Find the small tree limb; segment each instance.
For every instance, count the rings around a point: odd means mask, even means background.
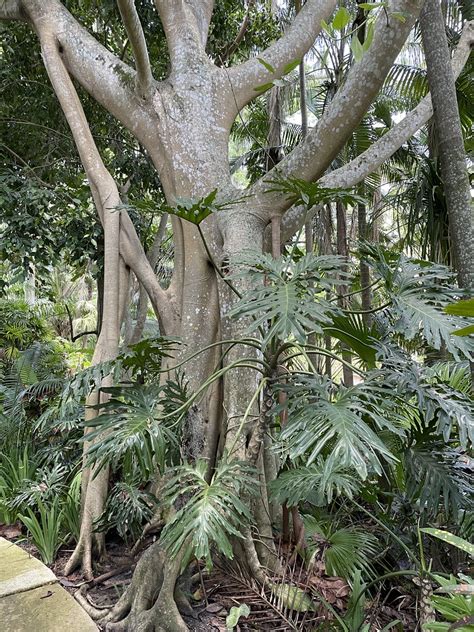
[[[136,71],[99,43],[69,12],[59,0],[21,0],[21,10],[19,18],[30,22],[35,29],[42,23],[47,22],[51,31],[59,44],[59,51],[62,59],[70,74],[104,107],[134,133],[141,127],[148,128],[150,135],[156,127],[156,122],[146,108],[137,104],[135,94],[135,85]],[[4,16],[0,9],[0,18]]]
[[[117,2],[133,53],[137,72],[136,77],[136,86],[141,97],[145,99],[149,96],[152,90],[153,78],[149,58],[146,42],[143,30],[135,5],[134,0],[117,0]]]
[[[375,171],[387,160],[425,124],[429,121],[433,113],[431,97],[428,93],[416,107],[364,152],[345,165],[325,175],[317,181],[322,187],[335,188],[350,188],[356,185]],[[474,20],[466,23],[452,59],[453,76],[458,77],[467,61],[474,43]],[[305,206],[293,206],[284,214],[282,222],[282,239],[287,240],[300,229],[305,220],[306,210]]]
[[[214,4],[212,0],[155,0],[155,4],[165,31],[173,74],[183,74],[189,70],[189,66],[204,63],[211,64],[205,52],[209,26]]]
[[[336,0],[308,0],[283,36],[265,50],[260,55],[236,66],[229,68],[228,77],[233,89],[235,96],[237,110],[239,111],[250,101],[262,92],[254,90],[260,85],[270,83],[284,74],[285,68],[289,63],[295,60],[300,60],[312,45],[321,29],[321,21],[329,18],[336,5]],[[260,62],[259,58],[263,60],[273,68],[273,72]]]
[[[349,188],[357,184],[377,169],[387,160],[425,124],[429,121],[433,113],[431,98],[429,94],[422,99],[418,105],[384,135],[359,156],[342,167],[327,174],[320,180],[321,186]],[[452,59],[452,68],[454,76],[458,77],[467,61],[474,43],[474,21],[470,21],[465,25],[463,32]]]
[[[372,102],[378,93],[393,63],[403,46],[419,13],[422,0],[393,0],[387,10],[388,18],[382,12],[376,22],[374,38],[363,58],[352,66],[345,81],[316,125],[302,142],[271,171],[255,183],[250,190],[259,209],[266,209],[268,215],[274,214],[278,208],[283,213],[288,207],[288,201],[278,193],[268,193],[268,182],[277,176],[296,177],[309,181],[314,181],[320,178],[347,141],[350,135],[360,122]],[[403,22],[394,16],[402,12],[405,18]],[[304,9],[298,15],[303,15]]]
[[[250,11],[256,0],[249,0],[244,18],[242,22],[238,32],[234,40],[226,46],[225,50],[220,60],[223,65],[234,53],[244,38],[247,31],[250,23]]]

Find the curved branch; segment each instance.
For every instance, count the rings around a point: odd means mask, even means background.
[[[133,53],[137,72],[136,82],[139,93],[143,98],[149,97],[152,89],[153,79],[146,42],[138,14],[135,5],[134,0],[117,0],[117,2]]]
[[[153,122],[145,107],[141,106],[135,95],[135,82],[136,72],[98,42],[69,12],[59,0],[21,0],[21,6],[24,17],[37,29],[43,23],[47,23],[59,45],[60,55],[70,74],[104,107],[124,124],[134,135],[145,126],[152,129]]]
[[[257,58],[253,58],[228,70],[228,77],[236,97],[236,104],[238,111],[261,92],[254,89],[259,85],[268,83],[279,78],[284,74],[285,66],[297,59],[301,59],[313,44],[321,28],[321,21],[329,18],[336,5],[336,0],[308,0],[282,37],[258,56],[273,68],[274,72],[269,71]]]
[[[429,121],[433,113],[431,98],[429,94],[421,100],[421,102],[398,123],[360,155],[345,165],[326,174],[318,181],[322,187],[335,188],[351,188],[375,171],[387,160],[425,124]],[[471,50],[474,46],[474,21],[470,21],[465,26],[453,56],[452,63],[453,74],[457,79],[469,57]],[[282,238],[286,240],[299,230],[304,222],[307,214],[306,207],[302,206],[292,207],[284,214],[282,222]]]
[[[38,29],[47,71],[69,125],[84,168],[90,184],[91,190],[102,224],[112,223],[117,228],[117,244],[123,264],[131,268],[148,293],[154,309],[163,324],[173,320],[173,312],[165,292],[161,287],[148,260],[128,214],[117,209],[121,201],[116,183],[102,161],[91,132],[79,98],[59,53],[60,44],[56,41],[52,26],[49,22],[43,21]]]
[[[387,160],[425,124],[429,121],[433,113],[433,109],[430,95],[429,94],[422,99],[420,103],[397,124],[359,156],[342,167],[327,174],[320,180],[321,186],[350,188],[378,169]],[[452,59],[452,66],[454,77],[458,77],[467,61],[474,43],[474,21],[470,21],[465,25],[463,32]]]
[[[342,148],[351,134],[363,117],[379,91],[395,59],[402,48],[420,11],[422,0],[394,0],[387,9],[387,16],[383,11],[377,20],[373,42],[361,60],[355,63],[349,72],[346,81],[338,91],[316,126],[299,145],[272,170],[250,188],[250,193],[254,195],[260,212],[266,208],[269,215],[285,211],[289,205],[282,195],[265,193],[268,188],[267,180],[274,179],[276,174],[284,177],[293,176],[309,181],[314,181],[322,175]],[[400,21],[398,14],[404,14],[404,21]]]
[[[245,15],[238,32],[234,40],[227,45],[225,49],[223,54],[220,59],[221,64],[224,64],[234,53],[237,49],[239,45],[242,41],[248,29],[250,22],[250,11],[252,7],[256,0],[249,0],[248,2],[247,9]]]

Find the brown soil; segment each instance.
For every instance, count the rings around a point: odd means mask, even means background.
[[[278,610],[279,605],[269,589],[262,591],[248,580],[226,568],[214,568],[212,575],[203,577],[202,584],[190,599],[194,612],[194,617],[183,616],[191,632],[226,632],[226,617],[232,607],[245,603],[252,609],[248,619],[241,619],[236,632],[264,631],[269,630],[282,632],[296,628],[286,624]],[[88,591],[87,597],[95,608],[106,608],[114,604],[126,589],[131,581],[134,566],[129,547],[120,541],[108,541],[108,558],[96,566],[95,578],[111,573]],[[413,614],[415,604],[413,598],[404,591],[395,589],[390,599],[376,599],[372,604],[372,622],[378,621],[373,630],[397,618],[403,620],[403,630],[414,630],[416,626]],[[348,593],[344,588],[344,582],[339,578],[318,577],[316,588],[338,611],[343,612]],[[66,545],[61,548],[55,561],[50,567],[63,587],[72,594],[83,584],[84,578],[80,572],[76,572],[67,577],[62,573],[73,548]],[[322,607],[315,612],[298,614],[287,612],[295,623],[299,623],[302,630],[331,630],[331,626],[327,611]],[[15,542],[30,554],[41,559],[36,547],[27,540],[19,537],[19,529],[5,533],[0,526],[0,535]],[[304,589],[315,583],[314,577],[301,583],[296,581],[294,573],[291,580]]]

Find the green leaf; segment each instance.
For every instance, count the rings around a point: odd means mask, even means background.
[[[362,46],[364,52],[367,52],[370,47],[371,43],[372,44],[375,28],[374,22],[370,22],[367,27],[365,39]]]
[[[308,546],[309,559],[315,555],[321,555],[325,564],[327,574],[344,578],[352,583],[357,573],[371,573],[371,561],[379,549],[379,542],[373,534],[363,529],[351,526],[335,529],[334,524],[326,524],[309,515],[304,515],[303,517]]]
[[[332,21],[332,25],[335,30],[343,30],[347,26],[351,19],[351,15],[345,7],[340,7]]]
[[[469,325],[465,327],[458,330],[453,331],[453,335],[460,336],[466,336],[474,334],[474,323],[473,325]]]
[[[336,279],[336,271],[341,269],[345,263],[341,258],[332,256],[316,257],[307,254],[296,262],[289,257],[281,257],[275,260],[271,256],[248,251],[232,261],[238,270],[231,278],[246,278],[251,281],[252,287],[246,292],[229,313],[231,317],[237,318],[244,317],[249,318],[248,333],[262,328],[266,329],[262,345],[266,346],[274,339],[284,339],[291,335],[301,342],[306,341],[306,332],[312,330],[322,333],[322,326],[331,324],[331,317],[341,313],[337,306],[323,298],[323,291],[328,290],[343,282],[344,272]]]
[[[361,61],[362,58],[364,53],[364,49],[357,35],[358,34],[354,34],[351,40],[351,49],[353,53],[355,61],[357,62]]]
[[[298,67],[301,61],[300,59],[296,59],[286,64],[283,70],[283,75],[285,75],[289,73],[297,67]]]
[[[378,431],[384,429],[396,434],[400,434],[394,425],[397,419],[395,404],[390,398],[386,390],[368,380],[361,384],[348,388],[341,385],[337,386],[329,380],[316,377],[300,376],[281,389],[288,393],[289,408],[289,421],[282,430],[279,440],[280,453],[292,460],[303,456],[307,467],[328,451],[339,464],[341,468],[354,469],[362,480],[366,479],[370,471],[382,472],[381,459],[392,462],[396,459],[382,440]]]
[[[212,544],[225,557],[232,559],[233,551],[230,537],[244,538],[244,528],[250,524],[252,517],[248,506],[242,499],[256,493],[257,480],[254,469],[247,464],[237,461],[228,462],[222,458],[214,471],[211,481],[207,483],[206,476],[208,465],[206,461],[200,460],[193,466],[186,464],[173,469],[163,491],[164,502],[171,506],[179,499],[186,501],[164,528],[161,534],[160,541],[173,558],[184,548],[198,559],[205,559],[208,567],[212,567]]]
[[[175,416],[173,412],[187,403],[186,386],[179,374],[176,381],[169,380],[162,384],[137,385],[126,387],[111,387],[101,389],[112,396],[109,401],[96,407],[100,413],[92,419],[86,420],[85,425],[92,428],[87,435],[86,463],[90,464],[95,463],[101,468],[107,463],[116,463],[122,458],[130,458],[142,472],[144,478],[148,478],[157,468],[163,471],[171,449],[176,448],[180,442],[178,432],[185,409]]]
[[[406,16],[404,13],[400,12],[391,12],[390,15],[392,17],[403,23],[407,22],[406,21]]]
[[[367,261],[374,269],[377,277],[384,279],[387,292],[392,301],[392,306],[387,315],[392,323],[393,331],[401,335],[407,340],[419,340],[421,334],[428,344],[435,349],[440,349],[443,343],[457,360],[463,355],[469,359],[472,355],[472,341],[468,338],[453,335],[458,326],[464,323],[459,317],[446,314],[444,309],[453,296],[459,293],[455,286],[454,274],[447,267],[427,262],[411,260],[402,254],[390,254],[377,247],[366,245]]]
[[[384,2],[379,2],[381,3],[359,3],[357,7],[361,8],[366,11],[370,11],[380,7],[386,7],[388,3]]]
[[[325,20],[321,20],[321,26],[324,31],[329,35],[331,35],[332,31],[332,29]]]
[[[433,536],[457,548],[466,552],[472,557],[474,557],[474,544],[472,544],[462,538],[451,533],[443,530],[432,528],[422,528],[421,531],[428,534]]]
[[[241,617],[246,618],[250,613],[250,607],[246,604],[241,604],[239,607],[233,606],[230,611],[226,619],[226,625],[227,629],[231,632],[238,623]]]
[[[278,584],[269,581],[270,588],[272,593],[281,600],[282,603],[285,607],[298,612],[306,612],[315,610],[315,605],[309,595],[297,586],[288,583]]]
[[[261,92],[267,91],[273,87],[273,82],[269,82],[269,83],[262,84],[254,88],[254,91]]]
[[[447,314],[466,317],[474,317],[474,299],[464,299],[452,304],[445,306],[444,310]]]
[[[354,496],[358,489],[357,481],[352,470],[342,467],[331,455],[324,459],[319,457],[316,462],[307,467],[293,468],[280,473],[276,480],[270,483],[271,496],[281,504],[285,503],[289,507],[296,506],[302,502],[308,502],[316,506],[325,506],[331,503],[334,498],[343,495],[350,498]]]
[[[265,181],[272,186],[267,190],[270,192],[279,192],[287,194],[288,200],[295,204],[304,204],[308,209],[318,204],[323,203],[323,204],[340,201],[346,205],[354,205],[360,203],[366,204],[367,200],[363,197],[354,193],[347,189],[339,188],[322,187],[317,183],[309,182],[296,178],[284,178],[276,176],[274,179]]]
[[[276,71],[274,67],[268,62],[261,58],[257,58],[258,62],[262,65],[267,69],[269,73],[274,74]]]
[[[332,325],[324,329],[325,333],[347,344],[359,357],[367,368],[375,368],[376,364],[376,342],[378,335],[375,325],[366,327],[361,314],[344,314],[344,315],[334,316]]]

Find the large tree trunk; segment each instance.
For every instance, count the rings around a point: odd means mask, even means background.
[[[181,336],[184,357],[222,338],[241,336],[243,323],[229,321],[228,312],[233,302],[227,286],[221,285],[196,227],[173,216],[173,235],[175,243],[175,270],[169,289],[165,291],[158,284],[126,212],[112,212],[119,202],[115,195],[102,197],[95,177],[102,164],[92,143],[87,142],[87,151],[81,151],[85,137],[90,142],[82,110],[76,102],[70,112],[71,94],[64,100],[64,89],[71,91],[65,67],[90,94],[129,129],[146,148],[157,169],[168,203],[173,204],[178,197],[201,198],[217,187],[222,197],[237,198],[242,195],[232,187],[228,164],[228,142],[231,126],[239,110],[257,95],[254,87],[281,77],[288,63],[302,58],[313,43],[323,19],[328,20],[336,4],[333,0],[307,0],[286,34],[261,54],[267,66],[254,59],[229,69],[218,69],[204,52],[213,3],[209,0],[178,2],[162,0],[156,4],[167,38],[171,67],[167,81],[155,82],[151,76],[144,38],[132,2],[120,1],[120,8],[135,57],[137,73],[116,58],[78,25],[58,0],[10,0],[0,8],[1,17],[30,20],[37,31],[48,30],[48,51],[54,58],[50,74],[78,146],[100,213],[120,218],[119,235],[115,235],[114,256],[122,271],[129,265],[149,296],[164,334]],[[421,0],[393,0],[390,8],[405,15],[403,23],[389,13],[378,19],[374,40],[361,62],[355,64],[327,110],[297,149],[279,163],[282,175],[314,180],[322,176],[368,108],[416,19]],[[109,618],[118,623],[116,630],[184,630],[173,596],[181,560],[167,560],[158,544],[150,548],[137,567],[132,585]],[[246,200],[205,220],[201,225],[210,251],[219,266],[246,247],[261,250],[265,230],[288,210],[289,202],[284,196],[268,192],[267,178],[262,178],[250,189]],[[227,373],[225,383],[210,390],[198,405],[193,427],[188,429],[194,447],[191,459],[199,455],[208,459],[210,470],[223,445],[233,445],[233,428],[238,428],[258,381],[254,371],[243,369]],[[271,530],[257,510],[268,510],[266,499],[267,456],[262,435],[262,411],[255,410],[259,423],[248,426],[237,445],[238,454],[261,468],[262,502],[255,512],[261,536],[271,538]],[[216,346],[188,363],[186,375],[191,392],[216,368],[221,353]],[[109,336],[107,308],[118,318],[122,311],[115,298],[105,296],[105,290],[115,288],[123,274],[117,271],[115,279],[104,284],[104,320],[97,355],[105,341],[108,354],[116,351],[117,335]],[[260,577],[263,556],[250,537],[244,544],[246,556],[256,577]],[[75,555],[74,563],[85,557],[90,565],[91,533]],[[225,362],[237,361],[249,352],[236,345],[227,356]],[[107,186],[112,186],[110,174],[101,172]],[[403,144],[407,132],[402,130],[396,141]],[[102,498],[86,488],[86,498]],[[330,174],[338,187],[338,169]],[[85,511],[86,522],[90,532],[91,515]],[[372,171],[372,161],[365,168]]]
[[[438,0],[426,0],[420,15],[420,22],[427,69],[428,81],[432,97],[434,118],[437,134],[441,174],[443,179],[451,233],[455,265],[458,275],[459,285],[464,288],[472,289],[474,285],[474,226],[470,187],[456,95],[455,82],[453,74],[441,6]]]

